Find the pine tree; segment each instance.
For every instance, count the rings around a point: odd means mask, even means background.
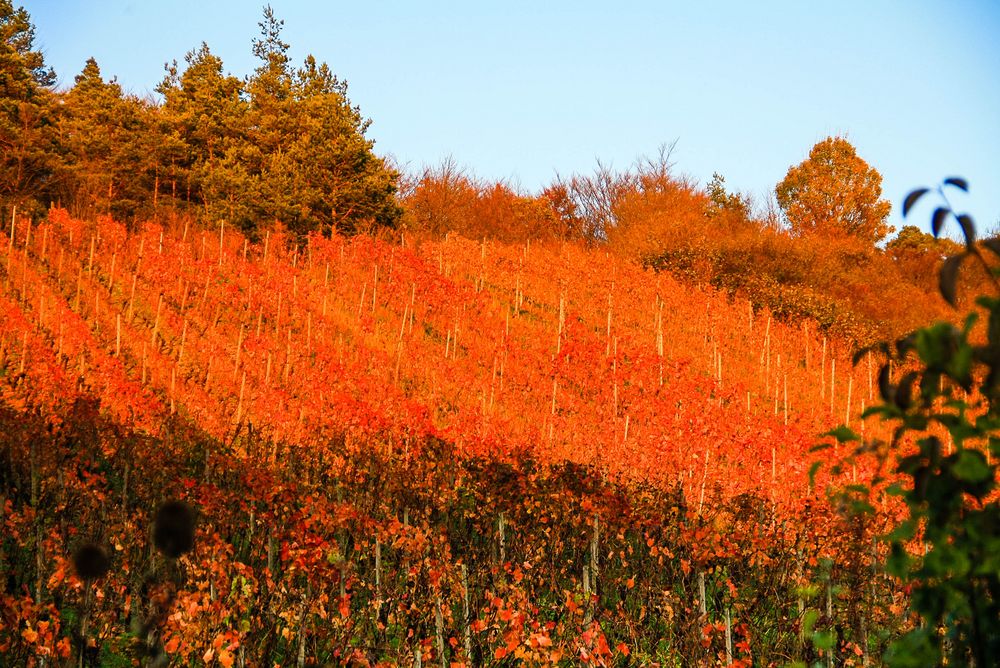
[[[254,39],[253,48],[260,64],[246,85],[250,100],[250,128],[244,153],[248,175],[256,187],[259,219],[279,221],[297,233],[334,229],[350,233],[369,225],[394,227],[402,213],[394,197],[398,174],[373,152],[373,142],[364,136],[370,124],[348,100],[346,82],[339,80],[325,63],[319,63],[310,55],[299,70],[292,71],[288,54],[289,45],[281,39],[282,22],[266,6],[259,39]]]
[[[55,82],[55,73],[45,65],[42,53],[34,48],[34,27],[27,12],[21,7],[15,9],[11,0],[0,0],[0,197],[20,206],[22,210],[39,205],[52,182],[52,175],[58,161],[54,146],[57,136],[55,124],[52,88]]]
[[[347,85],[333,75],[326,64],[318,63],[309,55],[297,73],[294,84],[295,104],[291,112],[296,132],[289,143],[287,152],[294,169],[299,175],[296,192],[300,209],[297,227],[301,230],[335,228],[343,232],[351,232],[368,223],[383,226],[394,226],[400,214],[394,198],[397,174],[387,166],[384,160],[373,153],[373,142],[363,136],[371,122],[364,119],[356,106],[351,106],[347,96]]]
[[[254,196],[245,174],[242,154],[247,143],[246,128],[248,109],[241,80],[224,73],[222,61],[203,43],[198,49],[188,53],[185,58],[187,65],[183,73],[179,72],[176,62],[167,67],[167,75],[157,90],[164,98],[156,134],[164,138],[156,168],[168,178],[170,196],[175,202],[178,198],[200,207],[211,221],[224,219],[245,227],[250,226],[251,214],[250,203]]]

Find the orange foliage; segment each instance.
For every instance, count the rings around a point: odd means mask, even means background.
[[[710,202],[708,196],[690,180],[666,175],[641,175],[638,187],[625,193],[614,203],[615,224],[607,230],[608,243],[617,251],[634,258],[646,258],[654,256],[666,248],[676,246],[682,238],[685,243],[694,245],[704,240],[705,235],[716,228],[705,223]]]
[[[546,461],[596,464],[612,475],[682,483],[696,503],[759,489],[804,490],[808,448],[816,431],[857,411],[862,400],[872,401],[870,370],[851,370],[847,346],[820,339],[813,328],[787,326],[713,292],[696,291],[616,257],[567,245],[519,247],[452,239],[403,249],[371,238],[311,237],[303,248],[290,248],[277,232],[255,246],[232,230],[172,232],[151,224],[130,236],[108,220],[69,235],[64,214],[56,210],[44,255],[36,232],[27,251],[19,251],[24,293],[3,311],[10,322],[3,339],[8,359],[24,360],[33,391],[51,400],[67,390],[66,375],[78,374],[115,419],[155,434],[160,415],[183,413],[216,438],[227,440],[249,426],[277,443],[313,447],[345,433],[349,443],[383,440],[403,448],[428,436],[448,438],[469,456],[529,453]],[[702,197],[686,186],[649,192],[636,206],[701,205]],[[27,318],[40,320],[47,344],[28,332]]]
[[[556,190],[547,191],[540,196],[527,196],[518,193],[504,183],[480,183],[460,171],[451,163],[445,163],[442,167],[425,172],[405,199],[405,226],[412,230],[426,232],[439,236],[452,233],[475,239],[489,238],[504,242],[513,242],[534,239],[552,239],[571,238],[575,233],[571,217],[566,217],[567,199]]]
[[[448,595],[456,606],[465,573],[445,535],[430,519],[433,504],[459,511],[480,536],[496,529],[497,513],[530,540],[509,543],[480,581],[478,612],[468,630],[494,655],[528,661],[608,661],[643,649],[606,623],[625,618],[624,608],[600,612],[601,598],[580,584],[579,571],[550,570],[553,548],[569,550],[599,522],[618,556],[608,557],[601,587],[614,588],[609,569],[620,568],[623,596],[663,597],[647,576],[668,567],[686,583],[720,562],[763,569],[806,548],[810,558],[843,550],[848,540],[807,481],[814,435],[845,418],[864,430],[853,416],[873,397],[871,366],[850,367],[847,344],[820,336],[812,323],[791,326],[711,289],[697,290],[613,254],[566,243],[511,245],[452,237],[401,246],[370,237],[311,236],[299,247],[277,231],[255,244],[225,226],[213,231],[147,224],[131,235],[109,219],[85,225],[54,209],[47,223],[9,239],[0,304],[3,409],[28,418],[40,415],[53,422],[90,400],[111,429],[129,436],[100,440],[101,455],[114,463],[124,458],[160,480],[142,501],[170,493],[196,502],[202,516],[197,553],[184,558],[189,587],[159,584],[148,595],[172,607],[161,628],[163,645],[180,660],[230,662],[266,632],[287,648],[307,631],[345,648],[360,619],[377,619],[383,587],[353,573],[343,533],[350,531],[358,551],[393,550],[403,580],[425,583],[393,599],[394,622],[415,630],[411,645],[430,655],[440,651],[415,620]],[[0,642],[34,654],[62,652],[57,635],[43,633],[40,607],[12,596],[0,599],[0,609],[19,635],[0,634]],[[70,471],[70,493],[99,502],[87,522],[104,523],[104,503],[120,494],[98,467],[86,463]],[[132,513],[123,505],[107,535],[124,542],[119,559],[138,572],[148,551]],[[3,514],[5,531],[25,544],[33,534],[37,508],[22,505]],[[701,204],[700,196],[681,186],[674,191],[651,191],[635,206],[661,208],[667,225],[669,203]],[[102,605],[134,606],[125,570],[109,575]],[[500,187],[478,196],[514,216],[522,202]],[[66,576],[45,578],[59,596],[80,598],[80,583]],[[337,499],[341,486],[377,487],[376,499]],[[542,612],[537,594],[558,576],[564,587]],[[66,540],[55,529],[39,554],[65,553]],[[461,476],[476,474],[490,485],[465,488]],[[663,598],[671,616],[691,603]],[[688,614],[692,638],[704,620]],[[446,605],[441,624],[457,625]],[[198,459],[198,480],[184,466]],[[60,463],[42,459],[43,470],[54,471]],[[760,500],[767,500],[767,521],[760,520]],[[435,498],[420,498],[425,479]]]

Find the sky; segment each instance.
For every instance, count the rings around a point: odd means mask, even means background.
[[[311,53],[349,83],[349,97],[373,123],[368,132],[378,151],[414,173],[449,157],[482,179],[502,180],[534,192],[561,176],[593,172],[598,160],[619,169],[675,140],[675,171],[705,185],[717,171],[731,190],[748,192],[760,202],[815,143],[831,135],[845,136],[883,177],[883,196],[894,203],[891,225],[916,224],[927,230],[932,203],[924,201],[904,224],[898,206],[909,189],[959,174],[970,181],[970,194],[956,193],[953,205],[972,214],[982,230],[1000,228],[1000,0],[913,1],[679,2],[506,1],[502,2],[271,1],[295,64]],[[152,96],[166,64],[206,42],[231,74],[243,77],[255,69],[250,42],[259,32],[263,4],[233,0],[153,2],[133,0],[20,0],[36,25],[36,44],[67,87],[90,56],[96,58],[106,78],[114,77],[131,93]]]

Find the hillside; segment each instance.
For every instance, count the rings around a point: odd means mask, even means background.
[[[559,8],[301,3],[257,11],[253,6],[28,2],[0,1],[0,668],[15,668],[629,666],[677,667],[990,666],[1000,654],[1000,266],[991,144],[996,128],[981,113],[993,68],[990,12],[841,11],[647,5],[626,11],[596,5]],[[679,66],[691,52],[711,53],[694,68]],[[913,95],[961,104],[914,105]],[[962,171],[927,185],[939,169]]]
[[[157,437],[166,415],[177,413],[219,441],[241,448],[247,428],[282,447],[310,448],[344,436],[361,447],[372,440],[418,443],[430,437],[449,440],[467,457],[525,454],[542,461],[593,465],[612,476],[661,482],[692,479],[694,463],[709,457],[708,481],[732,486],[731,494],[770,489],[773,453],[782,464],[773,468],[782,488],[802,483],[801,461],[816,433],[854,414],[873,397],[871,364],[851,367],[848,345],[815,336],[807,323],[794,329],[716,293],[699,291],[603,253],[571,245],[508,246],[455,239],[402,247],[362,236],[351,239],[312,237],[298,249],[276,234],[253,246],[237,232],[170,231],[151,224],[132,236],[110,221],[88,226],[57,211],[14,251],[9,239],[5,349],[8,368],[23,368],[29,382],[19,384],[56,412],[80,395],[91,395],[121,425]]]
[[[132,232],[108,219],[86,224],[57,209],[35,228],[22,221],[5,234],[0,320],[5,535],[0,567],[8,579],[0,650],[27,659],[69,653],[85,588],[67,561],[82,541],[112,545],[113,574],[100,581],[91,652],[138,655],[145,647],[209,663],[435,661],[478,662],[508,657],[529,661],[660,661],[700,653],[706,661],[726,660],[726,633],[732,660],[769,662],[783,653],[800,653],[796,609],[827,596],[825,624],[842,626],[840,651],[868,653],[864,624],[899,624],[892,592],[849,586],[873,567],[844,556],[879,528],[868,523],[846,533],[808,481],[817,434],[854,415],[873,398],[871,362],[852,367],[847,343],[817,337],[814,325],[791,327],[722,294],[694,289],[605,252],[566,243],[507,245],[454,238],[397,244],[370,237],[311,236],[301,245],[276,232],[254,244],[233,229],[202,230],[181,220]],[[175,567],[153,554],[146,529],[154,507],[169,497],[185,499],[199,514],[196,549]],[[137,638],[127,630],[157,607],[142,598],[176,607]],[[795,593],[811,577],[838,582],[829,592]]]

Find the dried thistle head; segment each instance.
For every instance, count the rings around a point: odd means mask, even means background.
[[[86,543],[77,549],[73,557],[73,564],[79,578],[85,581],[100,579],[110,568],[110,559],[106,550],[102,547],[94,543]]]
[[[175,559],[190,551],[194,545],[195,514],[192,508],[183,501],[169,501],[160,506],[157,512],[154,525],[153,540],[156,547],[166,556]]]

